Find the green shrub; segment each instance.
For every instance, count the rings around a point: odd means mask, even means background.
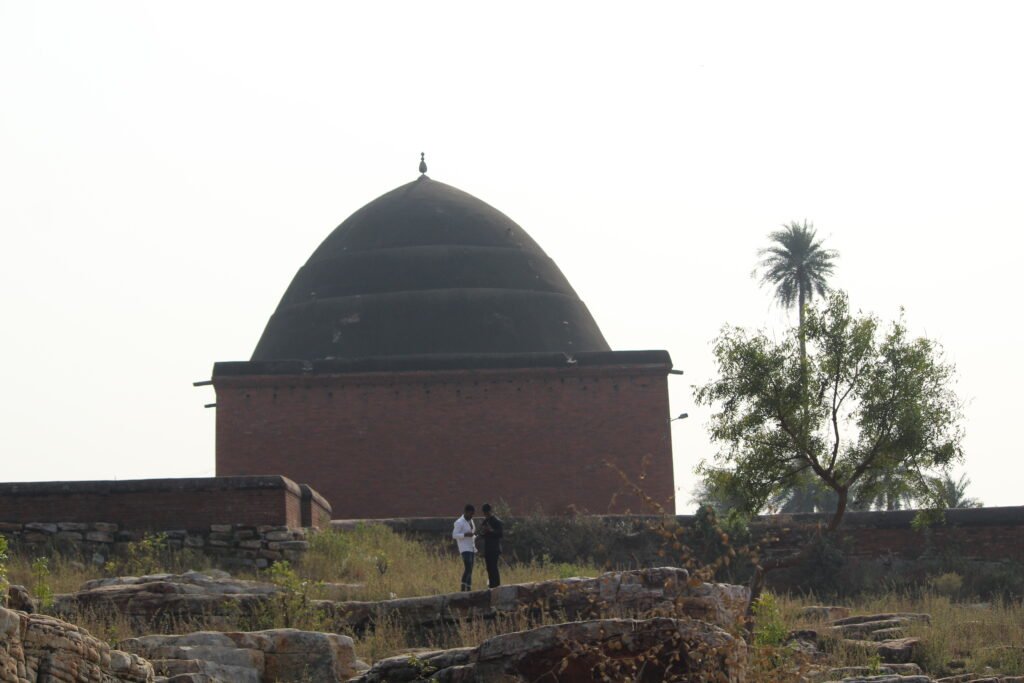
[[[54,592],[50,582],[51,575],[48,558],[44,557],[37,557],[32,561],[31,570],[33,579],[32,592],[39,601],[39,608],[42,610],[48,610],[53,605],[54,599]]]
[[[830,535],[818,534],[810,540],[798,566],[793,569],[794,582],[804,590],[822,596],[836,596],[850,593],[850,586],[844,579],[845,554],[839,540]]]
[[[630,519],[601,518],[581,515],[563,516],[552,516],[536,513],[529,516],[506,520],[505,539],[506,554],[510,554],[519,562],[592,563],[609,568],[615,566],[630,566],[640,562],[638,558],[654,556],[655,539],[642,531],[641,523]]]
[[[324,610],[315,603],[314,598],[322,587],[322,583],[302,579],[288,561],[277,561],[265,571],[265,577],[282,590],[249,616],[248,628],[255,630],[274,628],[297,628],[307,630],[330,630]]]
[[[963,577],[959,574],[955,572],[946,572],[930,579],[928,583],[931,588],[937,593],[949,597],[954,597],[959,594],[963,584]]]
[[[789,630],[783,620],[780,608],[774,595],[769,592],[763,592],[755,602],[752,609],[755,621],[754,638],[754,644],[758,646],[779,646],[783,644],[788,636]]]
[[[138,576],[159,573],[165,570],[170,563],[171,551],[166,533],[146,533],[142,539],[129,543],[126,548],[123,556],[108,561],[104,567],[109,574],[116,575],[131,575]]]
[[[6,536],[0,535],[0,606],[7,605],[7,591],[8,587],[7,572],[7,568],[6,564],[8,557],[7,553],[8,549],[8,544]]]

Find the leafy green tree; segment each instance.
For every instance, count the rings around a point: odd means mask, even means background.
[[[775,287],[775,298],[782,307],[790,308],[797,304],[799,319],[799,330],[803,330],[805,319],[805,307],[812,299],[814,295],[825,296],[829,289],[827,280],[833,273],[835,260],[838,256],[838,251],[823,248],[821,241],[816,239],[816,230],[806,220],[801,224],[794,221],[769,235],[772,245],[759,251],[761,276],[761,283]],[[805,349],[801,336],[801,350]]]
[[[692,501],[702,507],[709,506],[718,514],[724,516],[734,510],[738,510],[742,513],[750,515],[756,514],[760,510],[749,507],[749,501],[744,498],[743,487],[738,481],[734,480],[734,475],[730,470],[706,467],[692,494]]]
[[[714,345],[719,377],[696,390],[696,403],[717,408],[711,419],[711,439],[722,447],[713,466],[703,462],[699,471],[725,470],[731,473],[731,485],[754,510],[808,476],[813,476],[837,495],[828,531],[838,527],[858,483],[876,480],[886,472],[935,473],[962,459],[961,405],[951,388],[955,370],[944,361],[939,346],[925,338],[911,339],[901,318],[884,331],[876,317],[851,313],[845,293],[833,293],[822,308],[808,308],[803,335],[797,330],[776,341],[762,332],[752,334],[740,328],[726,327]],[[806,357],[801,352],[801,335],[806,339]]]

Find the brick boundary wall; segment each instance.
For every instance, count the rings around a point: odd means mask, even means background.
[[[276,475],[202,478],[8,483],[0,483],[0,522],[11,524],[45,523],[50,524],[114,524],[119,529],[162,531],[170,530],[209,532],[211,525],[242,525],[250,527],[278,527],[290,529],[326,526],[331,516],[331,505],[308,485],[303,488],[286,477]]]
[[[216,472],[225,476],[278,472],[297,481],[310,481],[331,500],[337,517],[459,513],[466,501],[503,501],[521,512],[624,512],[643,508],[606,462],[613,463],[635,479],[644,473],[647,493],[665,504],[673,495],[673,469],[667,381],[671,361],[659,354],[645,364],[626,351],[601,357],[602,364],[568,366],[560,354],[561,367],[533,367],[340,372],[311,363],[308,374],[284,364],[217,364],[213,381],[217,396]]]
[[[911,526],[917,511],[847,512],[839,529],[839,536],[851,557],[865,559],[892,557],[911,561],[919,559],[926,553],[952,553],[967,561],[990,562],[1024,562],[1024,506],[968,509],[945,510],[945,521],[920,532]],[[830,516],[814,514],[759,515],[750,525],[754,539],[775,539],[762,545],[766,555],[787,555],[804,546],[817,530],[827,524]],[[608,557],[657,563],[658,557],[647,557],[641,553],[658,548],[658,541],[650,534],[644,533],[645,522],[657,520],[647,516],[604,515],[596,517],[603,522],[625,530],[617,536],[618,547],[607,549]],[[450,518],[399,518],[376,520],[333,520],[334,528],[345,528],[361,523],[384,523],[395,531],[448,547],[454,515]],[[509,532],[504,542],[506,552],[524,559],[531,557],[530,549],[517,546],[515,538],[515,518],[505,519]],[[697,519],[692,515],[679,515],[675,518],[684,526],[691,526]]]

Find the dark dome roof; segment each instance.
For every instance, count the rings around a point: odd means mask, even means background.
[[[268,324],[252,356],[253,361],[435,354],[603,351],[610,350],[591,315],[558,268],[521,227],[493,207],[453,187],[422,177],[394,190],[359,209],[330,234],[297,273]]]

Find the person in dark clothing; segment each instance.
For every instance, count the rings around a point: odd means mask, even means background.
[[[503,523],[493,512],[490,504],[484,504],[482,508],[485,518],[480,532],[484,540],[484,556],[488,577],[489,588],[495,588],[500,586],[500,576],[498,564],[501,552],[501,539],[503,535]]]

